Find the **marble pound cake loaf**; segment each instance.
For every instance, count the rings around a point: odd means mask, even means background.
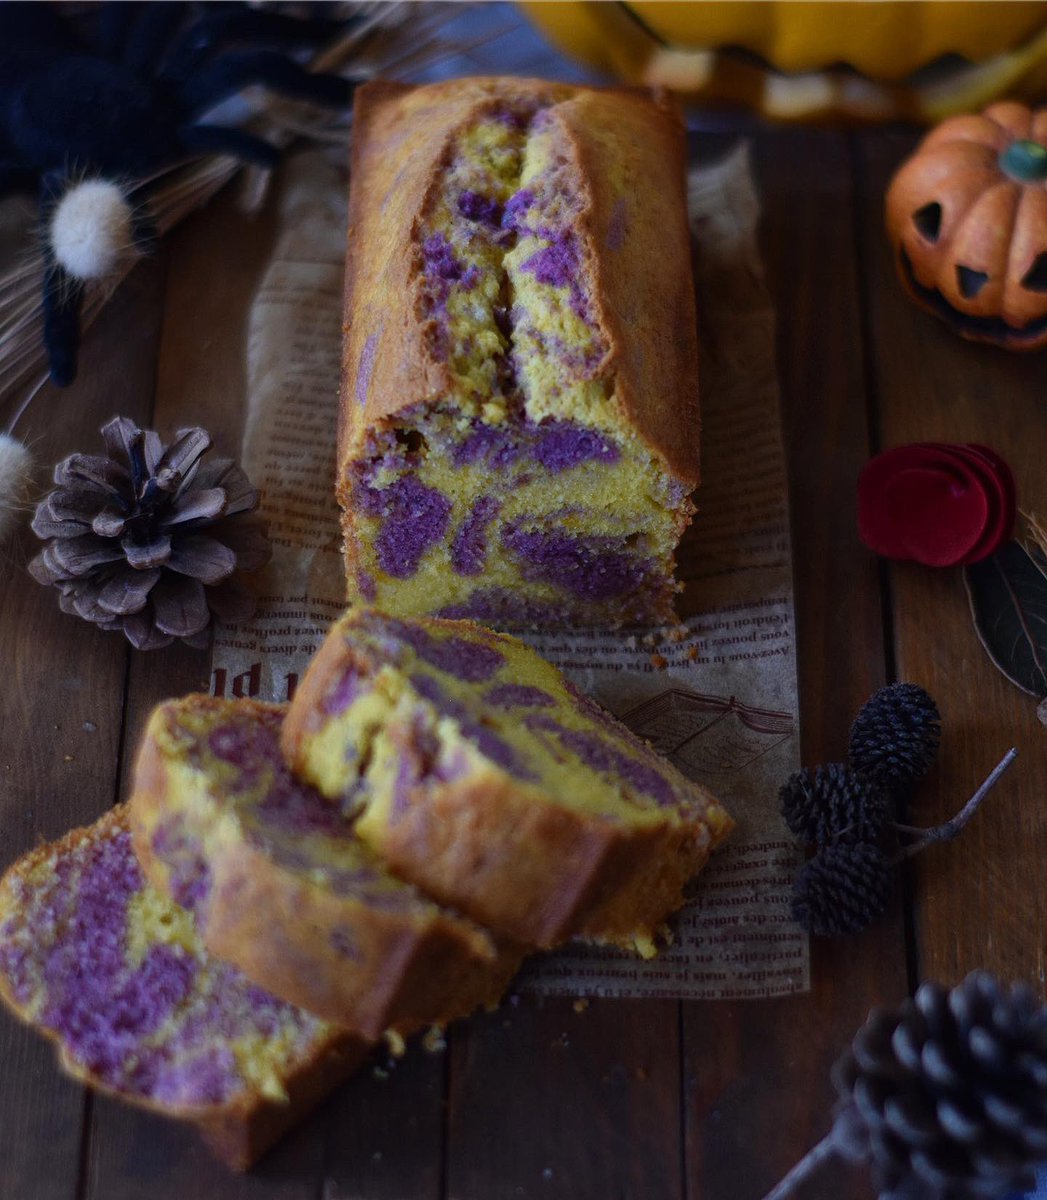
[[[375,82],[359,88],[355,99],[337,484],[350,597],[401,615],[468,617],[503,627],[647,624],[672,621],[675,547],[694,510],[688,497],[698,481],[697,343],[684,188],[685,141],[682,123],[670,106],[639,90],[583,88],[509,77],[458,80],[421,87]]]
[[[195,1123],[218,1155],[237,1170],[246,1168],[365,1059],[368,1043],[268,994],[204,948],[190,915],[145,881],[132,850],[126,808],[120,808],[58,842],[35,849],[10,868],[0,883],[0,996],[16,1015],[56,1042],[64,1069],[82,1082],[161,1115]]]
[[[423,1025],[442,1025],[500,997],[523,957],[520,947],[497,943],[483,928],[440,907],[393,876],[354,833],[349,823],[312,788],[293,779],[282,758],[279,742],[284,710],[281,706],[193,695],[160,705],[152,715],[139,751],[130,806],[135,849],[148,880],[194,914],[203,943],[269,992],[372,1039],[393,1026],[404,1033]]]
[[[558,670],[517,639],[484,629],[471,621],[397,618],[358,608],[337,622],[302,680],[284,724],[284,749],[293,770],[342,807],[360,838],[370,844],[397,874],[491,928],[520,941],[547,948],[575,935],[608,940],[653,953],[652,934],[682,902],[684,886],[733,824],[717,802],[566,681]]]

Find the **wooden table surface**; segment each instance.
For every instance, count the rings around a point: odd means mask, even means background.
[[[757,1200],[829,1125],[829,1066],[874,1002],[899,1000],[922,977],[954,982],[979,965],[1043,986],[1047,891],[1047,732],[1036,720],[1035,703],[995,672],[974,636],[959,572],[882,566],[858,544],[853,487],[861,465],[876,448],[919,439],[987,442],[1011,461],[1024,507],[1047,513],[1047,356],[1017,357],[959,341],[905,300],[894,279],[880,214],[886,181],[915,139],[907,132],[840,133],[755,130],[752,149],[764,208],[762,246],[779,317],[778,345],[791,490],[804,762],[842,758],[853,712],[874,689],[893,678],[919,681],[938,699],[945,722],[940,764],[908,814],[912,824],[931,824],[951,814],[1012,743],[1021,750],[1018,763],[959,841],[914,859],[886,919],[860,937],[812,946],[813,990],[802,997],[758,1002],[595,1001],[580,1014],[569,1001],[525,1001],[453,1028],[442,1055],[414,1048],[386,1074],[365,1069],[247,1176],[235,1178],[211,1159],[190,1131],[87,1093],[58,1072],[50,1046],[5,1014],[0,1015],[0,1196],[5,1200],[186,1200],[201,1197],[349,1200]],[[0,590],[0,866],[35,844],[93,819],[124,795],[128,758],[152,703],[207,684],[207,654],[178,647],[145,655],[69,616],[23,570],[34,540],[25,529],[4,552]],[[213,332],[246,311],[274,236],[270,218],[245,222],[224,197],[176,231],[159,255],[139,267],[86,338],[79,383],[64,393],[45,389],[20,425],[45,469],[70,451],[96,447],[98,426],[116,411],[147,424],[158,401],[210,426],[224,452],[238,454],[237,405],[245,386],[241,356]],[[841,1167],[829,1169],[802,1195],[846,1200],[871,1194],[862,1175]],[[198,413],[192,395],[217,378],[231,391],[229,413]],[[696,139],[699,155],[717,156],[731,139],[709,134]],[[11,414],[18,397],[0,398],[0,421]]]

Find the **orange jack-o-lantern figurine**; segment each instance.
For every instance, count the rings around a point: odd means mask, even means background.
[[[887,193],[886,220],[901,280],[913,298],[969,339],[994,343],[1012,350],[1031,350],[1047,345],[1047,109],[1034,110],[1014,101],[992,104],[982,114],[951,117],[931,132],[896,174]]]

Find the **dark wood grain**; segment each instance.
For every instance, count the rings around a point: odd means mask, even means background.
[[[5,685],[0,692],[0,865],[5,866],[41,840],[57,838],[72,827],[89,823],[114,803],[128,652],[121,636],[103,632],[59,611],[56,593],[43,589],[24,572],[24,565],[39,546],[26,528],[5,549],[4,578],[0,592],[0,662],[4,665]],[[62,392],[48,385],[36,398],[16,431],[34,448],[42,487],[47,484],[51,465],[74,450],[101,451],[98,427],[117,412],[144,421],[151,408],[166,261],[157,258],[138,267],[90,333],[82,358],[79,382]],[[4,1144],[0,1156],[0,1195],[45,1200],[73,1197],[79,1169],[85,1093],[58,1073],[52,1051],[36,1034],[18,1025],[6,1012],[0,1013],[0,1122]]]
[[[915,824],[933,824],[953,814],[1010,745],[1018,746],[1020,758],[958,842],[934,848],[912,862],[920,975],[952,982],[980,965],[1044,986],[1047,946],[1047,893],[1040,884],[1047,847],[1047,732],[1035,717],[1035,701],[1015,688],[993,668],[975,637],[959,570],[936,571],[900,563],[890,569],[895,654],[899,676],[923,684],[938,700],[945,721],[939,767],[914,799],[910,815]],[[896,280],[883,224],[882,201],[892,172],[914,143],[911,137],[881,133],[863,137],[855,143],[862,174],[861,245],[868,266],[867,297],[875,356],[879,440],[882,447],[918,440],[983,443],[995,448],[1013,467],[1022,507],[1047,513],[1045,354],[1018,355],[960,340],[934,318],[914,309]]]
[[[594,1001],[587,1007],[562,999],[541,1001],[523,998],[456,1031],[452,1062],[447,1196],[456,1200],[583,1200],[668,1200],[681,1194],[678,1003],[671,1001]]]
[[[885,921],[857,939],[814,946],[810,995],[748,1003],[595,1002],[579,1013],[570,1001],[520,1001],[451,1030],[449,1051],[431,1055],[417,1046],[388,1070],[383,1053],[246,1177],[233,1177],[212,1160],[191,1131],[98,1098],[85,1110],[82,1090],[60,1075],[41,1040],[0,1015],[0,1196],[24,1200],[174,1200],[189,1196],[341,1200],[756,1200],[829,1125],[829,1067],[874,1001],[897,999],[909,985],[901,892]],[[962,343],[911,307],[894,282],[880,211],[886,179],[912,139],[879,132],[841,135],[756,133],[754,153],[764,212],[762,243],[779,316],[778,347],[792,507],[804,762],[840,759],[855,709],[891,672],[923,683],[937,695],[947,722],[941,767],[914,803],[913,818],[927,824],[952,812],[1007,746],[1017,741],[1023,760],[958,843],[932,851],[915,864],[911,881],[918,974],[954,980],[975,964],[1042,980],[1047,900],[1038,882],[1047,845],[1047,758],[1033,703],[995,673],[974,637],[958,575],[892,568],[885,596],[880,565],[856,541],[853,496],[859,467],[877,445],[917,439],[985,440],[1012,461],[1026,505],[1045,512],[1043,356],[1024,360]],[[155,261],[134,274],[87,338],[83,382],[66,393],[42,392],[26,424],[43,464],[94,443],[100,422],[117,410],[147,421],[167,430],[195,420],[212,429],[220,453],[238,455],[244,386],[242,328],[275,231],[271,213],[246,223],[230,194],[184,225],[170,242],[171,267]],[[207,686],[207,655],[180,648],[129,657],[121,642],[66,616],[18,569],[34,548],[26,534],[15,542],[0,598],[0,660],[9,670],[0,706],[0,858],[5,864],[37,840],[93,818],[124,792],[133,748],[151,705],[168,695]],[[869,1195],[861,1174],[829,1169],[804,1194],[838,1200]],[[710,137],[706,156],[725,145]]]
[[[853,712],[886,677],[879,570],[856,543],[853,531],[853,482],[869,451],[861,310],[854,257],[854,196],[846,142],[830,133],[781,131],[754,139],[754,163],[762,203],[761,244],[778,318],[778,349],[784,432],[789,467],[803,763],[843,759]],[[832,1100],[828,1070],[873,1003],[900,998],[908,985],[900,893],[884,920],[857,939],[812,944],[812,990],[808,995],[747,1003],[684,1003],[684,1084],[688,1195],[694,1199],[726,1197],[759,1200],[805,1149],[827,1133]],[[812,1197],[865,1197],[869,1188],[859,1174],[831,1167],[804,1192]]]

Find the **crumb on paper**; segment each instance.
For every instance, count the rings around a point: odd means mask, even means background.
[[[422,1039],[422,1044],[425,1050],[430,1053],[439,1053],[446,1049],[447,1044],[443,1028],[438,1025],[433,1025],[427,1030]]]
[[[686,657],[691,661],[697,661],[699,657],[699,651],[697,645],[691,645],[686,652]]]
[[[650,656],[650,661],[656,670],[663,671],[667,669],[669,665],[669,660],[662,655],[657,653],[652,653]]]
[[[575,1013],[580,1014],[588,1008],[590,1004],[590,1000],[587,998],[579,998],[573,1001],[572,1008]]]

